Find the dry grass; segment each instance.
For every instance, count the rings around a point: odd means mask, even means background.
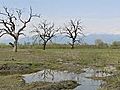
[[[41,70],[47,68],[52,69],[63,70],[67,70],[71,72],[75,72],[79,73],[81,70],[81,68],[86,67],[92,66],[103,67],[107,65],[112,64],[116,66],[116,67],[120,67],[120,63],[119,65],[120,59],[120,49],[73,49],[75,50],[67,49],[48,49],[44,51],[45,50],[37,49],[18,49],[20,50],[16,53],[11,51],[13,50],[9,49],[3,48],[1,49],[0,50],[0,65],[7,64],[14,65],[26,65],[30,66],[31,70]],[[18,78],[12,78],[15,76],[10,75],[6,76],[0,76],[0,90],[5,90],[5,88],[3,89],[1,88],[6,87],[10,88],[7,90],[18,90],[14,85],[18,84],[16,83],[22,83],[18,80],[20,79],[18,75],[14,75]],[[13,85],[13,88],[11,89],[10,89],[11,87],[9,86]],[[112,82],[116,82],[114,78]],[[113,86],[115,85],[113,84],[112,84]],[[19,89],[21,90],[21,88]],[[108,81],[109,83],[109,80]]]

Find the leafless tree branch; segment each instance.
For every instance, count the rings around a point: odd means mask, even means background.
[[[0,12],[0,15],[1,17],[4,16],[4,18],[0,18],[0,24],[3,25],[4,28],[0,29],[0,35],[1,37],[5,35],[6,34],[7,34],[13,37],[15,41],[14,43],[15,49],[15,53],[17,50],[17,46],[18,40],[20,35],[25,35],[23,32],[27,25],[31,20],[33,17],[40,17],[40,15],[34,14],[33,15],[32,9],[30,6],[30,11],[29,16],[27,20],[23,20],[22,17],[22,10],[19,9],[15,10],[13,11],[15,12],[10,12],[7,7],[3,7],[4,11],[5,12]],[[17,26],[15,21],[19,21],[24,25],[20,25],[22,26],[18,29],[17,28],[16,30]]]
[[[61,32],[66,35],[66,37],[70,38],[72,41],[73,42],[69,43],[72,47],[71,47],[73,50],[75,42],[79,41],[78,38],[81,34],[82,35],[84,36],[83,31],[84,30],[82,26],[81,25],[81,21],[79,20],[70,20],[69,24],[67,25],[63,25],[65,26],[63,30],[65,30]]]
[[[56,33],[61,29],[59,28],[55,29],[55,26],[53,22],[52,24],[47,22],[47,20],[42,21],[44,22],[39,23],[39,26],[38,27],[34,26],[34,30],[32,32],[36,33],[40,40],[41,39],[43,42],[43,47],[44,51],[47,43],[47,42],[51,40],[51,38],[55,37]]]

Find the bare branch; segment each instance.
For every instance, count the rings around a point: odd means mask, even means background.
[[[27,20],[23,20],[22,17],[22,10],[19,9],[15,10],[12,12],[10,10],[9,11],[7,7],[3,7],[4,11],[5,12],[0,12],[0,16],[1,16],[0,20],[0,24],[3,25],[3,28],[0,29],[0,37],[5,36],[3,35],[7,34],[13,37],[14,39],[15,52],[16,50],[17,52],[17,46],[18,40],[20,35],[25,35],[23,32],[27,25],[27,23],[29,23],[31,21],[32,17],[38,17],[38,16],[33,14],[32,12],[32,8],[30,6],[30,12],[29,16]],[[16,20],[21,23],[22,23],[21,28],[18,29],[16,24]],[[5,17],[2,17],[3,16]]]
[[[0,36],[1,37],[6,34],[8,33],[2,33]]]
[[[23,35],[26,36],[24,33],[19,33],[19,35]]]
[[[70,38],[72,41],[70,44],[72,46],[72,50],[74,47],[74,45],[77,40],[78,42],[78,37],[81,35],[85,36],[84,35],[82,31],[83,31],[83,28],[82,28],[80,20],[70,20],[69,24],[67,25],[69,26],[65,25],[63,33],[67,36],[66,37]]]
[[[30,6],[30,12],[28,20],[24,20],[26,21],[22,20],[21,16],[22,18],[22,11],[21,10],[17,10],[17,12],[19,19],[23,24],[23,26],[19,29],[18,33],[20,33],[22,30],[23,32],[23,30],[26,26],[26,24],[30,22],[33,16],[34,17],[39,17],[40,19],[40,15],[34,14],[32,12],[32,8]]]
[[[52,24],[47,22],[47,20],[42,21],[44,22],[39,23],[39,26],[38,27],[34,26],[34,28],[35,28],[32,32],[36,33],[38,37],[37,38],[42,40],[43,42],[44,49],[43,47],[44,51],[45,49],[45,47],[48,41],[50,41],[56,34],[59,30],[61,28],[55,29],[55,26],[53,22]],[[35,40],[36,40],[36,39],[35,38]]]

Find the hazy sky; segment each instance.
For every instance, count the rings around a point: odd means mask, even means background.
[[[0,0],[0,10],[2,10],[2,6],[6,6],[10,8],[22,8],[29,9],[30,6],[32,6],[34,12],[42,14],[43,17],[49,19],[50,21],[54,21],[57,24],[62,26],[64,22],[71,20],[69,19],[81,18],[83,26],[84,26],[85,30],[84,32],[87,34],[94,33],[99,33],[116,34],[120,34],[120,0]]]

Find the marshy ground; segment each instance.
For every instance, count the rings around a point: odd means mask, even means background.
[[[47,87],[51,84],[47,82],[38,82],[30,84],[25,84],[23,78],[22,80],[22,75],[25,74],[34,72],[42,70],[47,69],[62,71],[66,70],[66,71],[70,72],[79,73],[83,72],[82,69],[86,67],[90,67],[101,68],[101,69],[105,67],[110,65],[114,66],[117,70],[117,73],[111,78],[112,77],[100,78],[107,82],[106,83],[101,89],[104,90],[119,90],[120,88],[120,77],[119,73],[120,69],[120,49],[73,49],[75,50],[67,49],[46,49],[45,51],[40,49],[18,49],[20,50],[16,53],[11,51],[11,49],[5,49],[1,48],[0,51],[0,90],[36,90],[36,89],[39,85],[39,88],[44,87],[47,85]]]

